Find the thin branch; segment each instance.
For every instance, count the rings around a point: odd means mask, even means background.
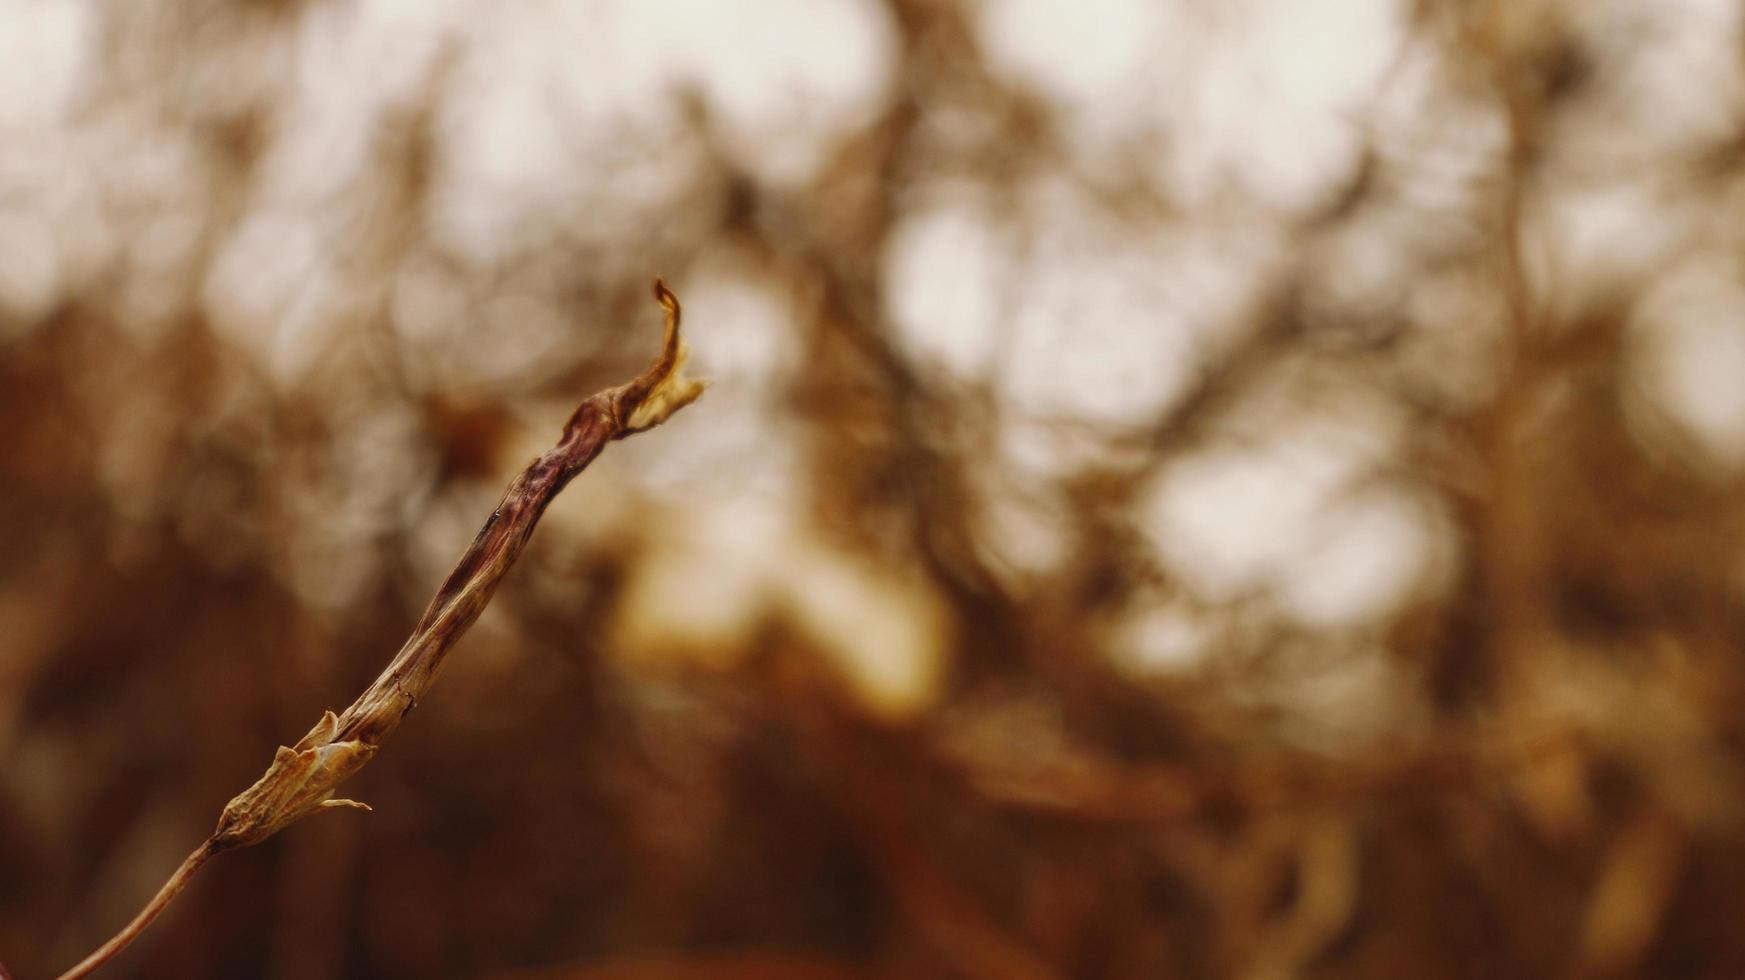
[[[209,857],[230,849],[259,843],[315,810],[330,807],[369,807],[334,795],[339,784],[359,770],[427,692],[452,646],[481,614],[504,574],[520,555],[543,512],[558,493],[612,441],[655,427],[702,394],[704,383],[684,378],[686,347],[680,331],[681,312],[676,296],[657,278],[653,292],[666,314],[662,350],[655,362],[635,380],[588,397],[569,419],[556,446],[533,461],[509,486],[499,504],[439,590],[407,641],[377,679],[340,715],[329,710],[294,747],[280,747],[264,776],[225,805],[213,834],[194,851],[132,922],[60,979],[83,978],[125,948],[155,919]]]

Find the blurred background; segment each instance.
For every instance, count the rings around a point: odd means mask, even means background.
[[[683,300],[704,398],[660,430],[614,446],[562,497],[429,698],[346,791],[376,810],[323,814],[213,864],[107,977],[674,978],[1727,977],[1745,974],[1745,31],[1740,5],[1722,0],[1232,0],[808,0],[473,3],[394,0],[9,0],[0,7],[0,957],[18,978],[53,976],[121,926],[283,744],[353,698],[387,661],[509,481],[586,395],[640,371],[659,336],[648,280],[664,274]]]

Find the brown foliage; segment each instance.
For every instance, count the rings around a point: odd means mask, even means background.
[[[649,271],[674,272],[713,391],[705,407],[605,458],[558,504],[395,747],[346,786],[376,809],[304,822],[206,868],[165,919],[110,969],[114,976],[693,977],[1729,976],[1745,973],[1745,839],[1741,839],[1741,446],[1739,24],[1710,10],[1531,2],[1330,5],[1321,20],[1256,2],[1144,6],[1152,34],[1024,37],[1012,12],[959,3],[817,4],[847,22],[709,24],[677,55],[687,26],[545,6],[485,24],[435,12],[389,26],[331,6],[141,3],[92,14],[81,84],[8,143],[72,163],[1,170],[0,358],[0,957],[21,977],[63,968],[133,915],[220,806],[307,723],[376,677],[500,488],[583,393],[632,373],[625,336]],[[804,28],[830,40],[796,47],[794,76],[747,94],[767,39]],[[817,81],[867,71],[866,96]],[[41,14],[44,52],[65,25]]]

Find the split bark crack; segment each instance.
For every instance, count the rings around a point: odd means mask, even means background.
[[[369,807],[334,795],[338,785],[362,768],[431,686],[449,651],[483,611],[504,574],[520,555],[547,506],[610,442],[657,426],[702,394],[704,382],[685,378],[686,346],[680,330],[681,311],[676,296],[657,278],[653,291],[666,316],[661,352],[649,368],[628,383],[596,393],[582,402],[567,422],[557,445],[536,459],[512,481],[498,505],[438,591],[405,644],[374,682],[342,713],[327,712],[294,747],[279,747],[263,777],[226,804],[213,833],[196,848],[128,925],[60,978],[70,980],[88,975],[131,943],[163,910],[210,857],[227,850],[259,843],[310,813],[326,807]]]

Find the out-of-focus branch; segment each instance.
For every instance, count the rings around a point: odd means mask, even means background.
[[[259,843],[315,810],[330,807],[369,807],[355,801],[335,798],[337,786],[361,768],[430,688],[448,652],[481,614],[500,581],[519,556],[547,506],[610,442],[657,426],[702,394],[703,382],[685,378],[686,347],[680,331],[681,310],[675,295],[658,279],[653,290],[666,315],[662,351],[651,367],[629,383],[597,393],[584,401],[567,422],[557,445],[533,461],[510,485],[499,504],[439,590],[403,647],[379,676],[341,715],[328,711],[294,747],[280,747],[265,775],[227,804],[212,835],[195,849],[133,921],[64,975],[61,980],[84,977],[129,945],[162,911],[210,856],[234,848]]]

